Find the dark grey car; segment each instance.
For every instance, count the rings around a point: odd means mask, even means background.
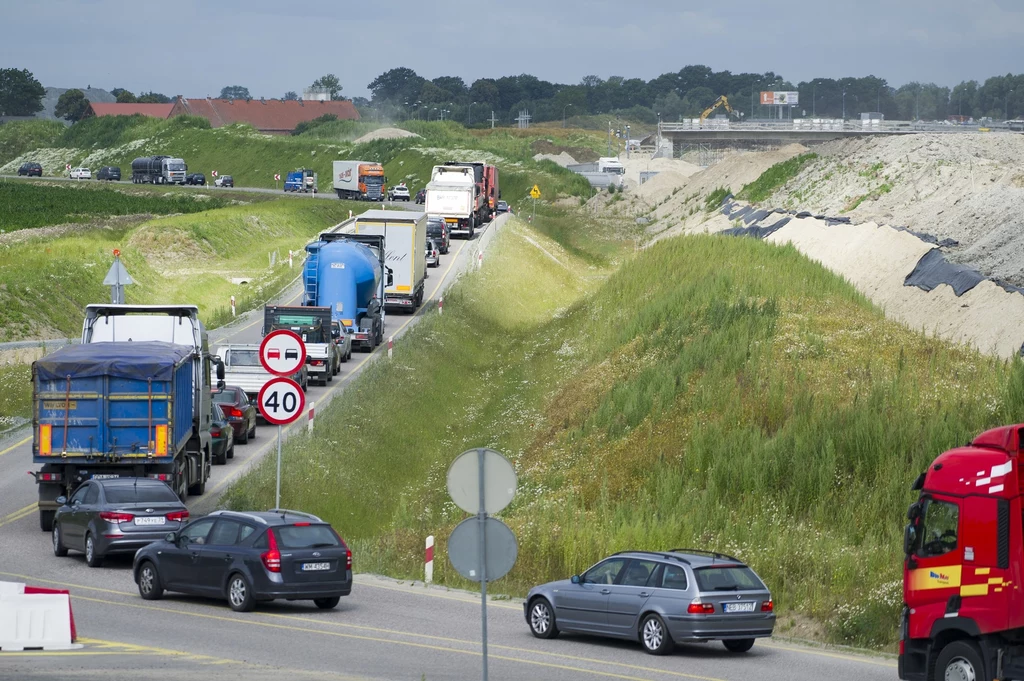
[[[257,602],[276,599],[311,600],[321,609],[335,608],[342,596],[350,595],[352,584],[352,555],[347,545],[329,524],[312,515],[283,509],[265,512],[216,511],[138,552],[134,559],[133,575],[143,599],[152,600],[161,598],[165,590],[225,599],[234,611],[251,611]]]
[[[720,640],[732,652],[745,652],[753,646],[756,638],[772,636],[775,620],[773,602],[769,590],[751,569],[733,557],[689,549],[679,549],[667,552],[628,551],[615,554],[595,565],[581,575],[531,588],[524,605],[524,614],[532,633],[539,638],[553,638],[561,631],[594,634],[639,641],[648,653],[668,654],[675,643]]]
[[[83,552],[90,567],[100,567],[105,556],[116,553],[133,553],[144,546],[165,536],[167,531],[177,531],[189,517],[188,511],[177,495],[162,481],[146,478],[91,479],[80,485],[69,498],[59,497],[52,530],[53,552],[58,557],[66,556],[69,549]]]

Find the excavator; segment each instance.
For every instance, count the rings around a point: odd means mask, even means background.
[[[726,96],[722,95],[709,107],[703,111],[700,117],[700,125],[703,127],[705,121],[718,107],[723,106],[729,114],[734,114],[732,107],[730,105]]]

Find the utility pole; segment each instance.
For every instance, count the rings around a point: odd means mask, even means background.
[[[608,156],[611,157],[611,143],[612,127],[612,123],[613,122],[609,121],[608,126],[607,144],[608,150]]]
[[[494,129],[496,121],[495,113],[492,109],[491,113],[491,117],[490,120],[491,124],[491,128]]]
[[[846,112],[845,103],[846,91],[845,88],[842,94],[842,116],[844,123],[846,119]]]

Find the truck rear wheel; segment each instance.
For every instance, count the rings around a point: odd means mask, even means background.
[[[935,681],[943,681],[950,679],[961,679],[968,681],[987,679],[992,677],[986,675],[984,668],[984,662],[980,652],[974,643],[964,640],[959,640],[951,643],[942,649],[937,658],[935,669]]]
[[[55,511],[41,511],[39,513],[40,530],[44,532],[52,532],[55,515]]]

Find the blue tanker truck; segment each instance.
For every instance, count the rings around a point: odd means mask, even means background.
[[[184,499],[188,493],[203,494],[210,465],[209,448],[200,448],[193,429],[196,412],[208,406],[208,383],[199,391],[193,389],[193,347],[160,341],[135,342],[101,342],[65,346],[33,363],[33,462],[43,466],[35,475],[40,487],[40,525],[45,532],[51,530],[56,496],[69,494],[80,483],[91,478],[148,477],[163,480]]]
[[[384,236],[326,232],[320,235],[318,240],[306,246],[308,254],[304,269],[304,305],[330,308],[332,321],[338,321],[353,338],[353,347],[370,352],[384,339],[384,288],[393,282],[393,275],[384,263]]]

